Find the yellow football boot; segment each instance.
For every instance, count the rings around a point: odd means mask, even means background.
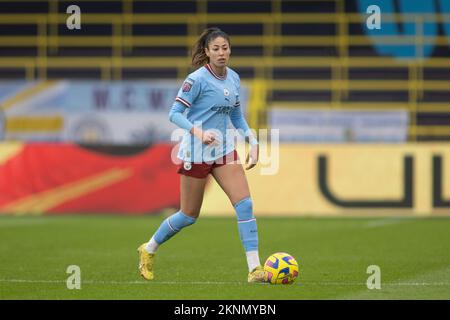
[[[248,274],[248,282],[251,283],[262,283],[267,282],[267,274],[264,270],[262,266],[259,266],[254,269]]]
[[[152,280],[154,279],[153,268],[153,263],[155,254],[151,254],[146,251],[145,248],[147,244],[148,243],[143,243],[137,250],[139,254],[139,270],[142,277],[147,280]]]

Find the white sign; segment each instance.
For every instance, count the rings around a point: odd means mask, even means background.
[[[289,109],[274,108],[269,111],[268,118],[271,129],[280,129],[280,142],[318,142],[327,143],[334,142],[338,143],[347,142],[403,142],[407,141],[408,126],[408,112],[404,110],[380,111],[366,111],[368,110],[349,111]]]

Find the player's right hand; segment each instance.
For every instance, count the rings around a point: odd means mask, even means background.
[[[207,145],[208,145],[212,144],[217,143],[216,140],[216,136],[213,132],[209,131],[204,131],[202,137],[202,142]]]

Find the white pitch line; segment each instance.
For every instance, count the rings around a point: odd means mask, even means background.
[[[30,221],[24,220],[4,220],[3,217],[0,221],[0,228],[23,227],[21,226],[35,226],[48,225],[48,221],[40,220],[28,220]]]
[[[430,282],[432,283],[424,282],[416,282],[384,283],[382,281],[381,286],[390,286],[394,287],[399,286],[450,286],[450,282]],[[306,283],[301,283],[299,284],[308,285],[329,286],[361,286],[366,287],[366,283],[356,282],[352,283],[348,282],[341,283],[343,282],[304,282]]]
[[[232,284],[237,284],[239,285],[247,283],[245,282],[219,282],[203,281],[205,282],[199,281],[150,281],[152,282],[146,281],[112,281],[90,280],[81,280],[81,283],[88,284],[94,284],[117,285],[139,285],[160,284],[168,284],[177,285],[184,284],[195,285],[199,284],[200,285],[209,284],[213,285]],[[21,283],[66,283],[66,280],[37,280],[15,279],[0,279],[0,282]]]
[[[196,281],[150,281],[152,282],[144,281],[109,281],[87,280],[81,280],[81,284],[92,284],[115,285],[146,285],[153,284],[176,285],[243,285],[248,283],[246,282],[236,282]],[[365,287],[367,283],[359,282],[301,282],[296,281],[295,285],[306,286],[361,286]],[[399,286],[450,286],[450,282],[401,282],[397,283],[381,283],[381,286],[390,286],[394,287]],[[38,280],[16,279],[0,279],[0,282],[13,283],[43,283],[45,284],[58,283],[65,284],[66,280]]]
[[[400,217],[402,218],[395,217],[391,217],[389,218],[382,218],[372,221],[367,222],[364,226],[366,228],[375,228],[393,225],[408,222],[418,221],[416,219],[407,217]]]

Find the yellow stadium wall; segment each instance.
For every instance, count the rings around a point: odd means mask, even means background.
[[[248,179],[254,204],[254,212],[259,216],[292,216],[297,215],[320,216],[409,216],[450,215],[450,143],[422,143],[420,144],[378,144],[310,145],[281,145],[279,151],[279,169],[276,175],[261,175],[262,164],[247,172]],[[233,215],[233,209],[226,196],[217,184],[211,181],[207,189],[201,215]],[[332,200],[321,190],[319,180],[319,161],[327,161],[326,185],[331,194]],[[241,146],[239,150],[240,158],[244,159],[245,151]]]

